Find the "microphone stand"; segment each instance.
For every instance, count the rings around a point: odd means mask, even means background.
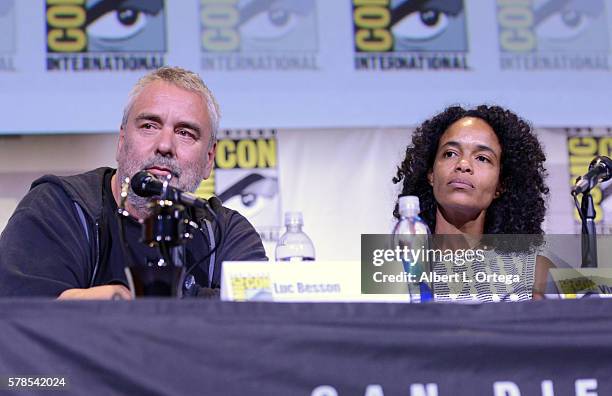
[[[582,268],[597,268],[598,264],[595,220],[596,214],[594,203],[590,192],[598,183],[609,180],[612,176],[612,159],[605,156],[597,156],[590,162],[588,172],[583,176],[576,179],[576,184],[572,189],[572,194],[582,222],[581,244],[582,256]],[[582,193],[582,199],[580,207],[578,208],[577,194]]]
[[[590,193],[588,191],[583,193],[581,203],[582,235],[581,239],[582,257],[582,268],[597,268],[598,264],[597,255],[597,246],[595,220],[596,214],[593,199]]]
[[[151,216],[141,221],[143,234],[141,241],[151,247],[157,247],[161,257],[157,262],[148,262],[144,265],[134,265],[126,269],[131,290],[137,296],[170,296],[182,298],[183,285],[186,274],[184,263],[185,252],[183,244],[193,237],[193,226],[185,214],[185,207],[174,201],[169,186],[170,175],[163,183],[161,198],[154,200],[150,206]]]

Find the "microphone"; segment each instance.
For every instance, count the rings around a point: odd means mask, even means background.
[[[131,180],[131,187],[135,194],[142,197],[162,196],[163,190],[163,182],[158,179],[151,173],[143,170],[134,175]],[[204,209],[208,206],[207,200],[200,198],[193,194],[168,185],[167,187],[167,191],[173,198],[173,200],[181,202],[184,205]]]
[[[589,171],[584,175],[578,178],[576,184],[571,191],[572,195],[577,195],[581,193],[586,193],[596,186],[598,183],[609,180],[612,176],[612,160],[606,156],[596,156],[589,165]]]

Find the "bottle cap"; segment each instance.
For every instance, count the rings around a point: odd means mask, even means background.
[[[415,216],[419,214],[420,210],[419,198],[416,196],[401,196],[398,200],[398,207],[400,215],[406,217],[411,216]]]
[[[286,212],[285,215],[285,226],[296,225],[303,225],[303,217],[301,212],[297,211],[293,212]]]

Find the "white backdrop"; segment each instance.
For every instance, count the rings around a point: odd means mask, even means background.
[[[1,133],[107,132],[115,129],[128,87],[148,69],[164,64],[179,65],[199,72],[217,95],[225,113],[225,128],[313,128],[416,125],[423,117],[453,103],[493,102],[510,107],[540,126],[612,125],[610,108],[612,24],[612,0],[541,0],[512,2],[505,0],[464,0],[428,1],[410,14],[397,16],[397,6],[412,0],[372,1],[328,0],[278,0],[262,6],[247,20],[238,14],[256,0],[167,0],[129,1],[138,19],[122,21],[119,10],[112,10],[86,27],[78,17],[87,11],[79,5],[63,5],[63,14],[57,10],[62,0],[0,0],[0,107],[6,115],[0,125]],[[54,44],[53,33],[73,34],[62,28],[61,18],[77,25],[74,29],[83,34],[84,46],[76,49]],[[393,45],[382,52],[372,52],[358,37],[384,34],[390,35]],[[231,35],[234,39],[220,44],[209,37]],[[86,0],[89,9],[99,0]],[[541,16],[546,4],[550,11]],[[411,68],[390,66],[400,63]]]
[[[177,65],[197,71],[216,93],[223,112],[222,127],[245,137],[247,130],[265,130],[276,162],[263,169],[217,169],[214,189],[224,188],[249,172],[265,174],[271,196],[265,216],[245,212],[260,229],[279,229],[283,210],[303,210],[306,226],[321,259],[357,258],[359,254],[359,234],[389,231],[396,187],[390,182],[413,127],[450,104],[499,104],[510,108],[536,125],[547,152],[551,197],[545,228],[550,233],[576,232],[569,192],[570,180],[585,169],[593,155],[610,155],[607,139],[593,136],[610,135],[612,76],[612,0],[456,0],[413,2],[409,0],[278,0],[270,2],[251,0],[153,0],[124,2],[131,8],[116,7],[85,26],[84,17],[100,0],[71,1],[55,0],[0,0],[0,134],[25,135],[0,138],[0,230],[32,180],[43,173],[74,173],[114,163],[115,136],[129,87],[148,70],[162,64]],[[597,190],[602,224],[612,223],[612,189]],[[568,148],[568,129],[581,127],[593,151]],[[402,4],[417,7],[407,14],[400,13]],[[253,11],[248,18],[240,14],[247,6]],[[256,203],[251,196],[239,198],[245,203]],[[570,158],[582,166],[570,170]],[[270,232],[268,245],[273,246],[274,232]]]
[[[259,229],[263,226],[281,228],[283,211],[298,210],[304,213],[305,230],[314,241],[318,259],[358,259],[360,252],[360,235],[367,233],[389,233],[393,223],[392,211],[399,188],[391,182],[410,137],[410,128],[379,129],[358,129],[344,129],[278,130],[277,137],[278,199],[267,203],[273,207],[262,206],[259,210],[275,213],[271,220],[268,215],[265,224],[258,220],[256,212],[245,213]],[[105,165],[114,165],[116,135],[107,134],[86,135],[32,136],[16,138],[0,137],[0,230],[4,227],[8,218],[34,178],[45,173],[71,174]],[[547,233],[572,233],[576,232],[569,192],[570,181],[566,131],[561,129],[539,129],[538,134],[545,147],[551,192],[545,227]],[[269,252],[273,251],[274,241],[266,243]],[[611,212],[606,214],[608,221],[612,216]]]

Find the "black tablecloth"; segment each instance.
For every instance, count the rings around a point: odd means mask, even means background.
[[[550,301],[477,305],[409,304],[271,303],[231,303],[196,300],[153,300],[97,302],[65,302],[33,299],[0,301],[0,378],[27,376],[65,377],[69,385],[60,394],[201,395],[428,395],[496,395],[493,388],[518,390],[521,395],[540,395],[552,389],[555,395],[576,395],[576,388],[597,389],[597,395],[612,395],[612,300]],[[517,393],[497,393],[512,396]]]

